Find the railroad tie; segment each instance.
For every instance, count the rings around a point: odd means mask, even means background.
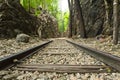
[[[44,65],[36,64],[24,64],[22,65],[18,65],[16,69],[15,67],[15,70],[26,71],[32,71],[47,72],[51,72],[66,73],[92,73],[90,72],[95,73],[99,73],[108,72],[107,68],[108,70],[109,67],[108,66],[98,65],[70,65],[56,64],[42,64]]]

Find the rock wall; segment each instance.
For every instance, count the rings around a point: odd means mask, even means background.
[[[84,19],[86,28],[87,36],[90,37],[94,37],[100,34],[108,34],[106,35],[112,34],[112,9],[113,11],[112,6],[112,2],[111,0],[107,0],[108,2],[108,14],[109,20],[108,20],[110,24],[109,25],[111,26],[106,25],[107,20],[106,17],[106,6],[104,0],[81,0],[81,2],[83,14]]]
[[[54,17],[47,13],[44,13],[40,14],[39,18],[34,16],[35,15],[30,14],[24,9],[20,3],[20,0],[0,0],[0,37],[9,38],[14,37],[18,34],[23,33],[31,35],[37,34],[35,33],[39,34],[37,32],[41,31],[41,36],[42,38],[57,37],[58,35],[58,31],[57,26],[58,28],[57,21]]]
[[[19,0],[13,0],[15,1],[11,0],[3,0],[1,1],[0,2],[0,37],[14,37],[20,32],[28,34],[33,34],[35,33],[35,29],[37,23],[38,25],[37,21],[37,18],[29,14],[20,4]]]
[[[40,26],[37,28],[40,28],[40,30],[38,30],[38,33],[41,33],[38,35],[42,38],[54,38],[59,36],[58,25],[58,23],[55,17],[54,17],[47,12],[43,12],[39,15],[38,19],[39,17],[40,22]]]
[[[103,29],[103,25],[105,12],[103,0],[95,0],[97,1],[93,0],[95,1],[88,0],[84,0],[86,1],[82,1],[81,5],[82,3],[82,10],[84,15],[83,15],[86,28],[87,32],[86,30],[87,34],[88,37],[93,37],[99,34],[100,32],[101,34],[100,30]]]

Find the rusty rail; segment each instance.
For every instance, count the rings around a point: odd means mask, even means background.
[[[53,41],[49,41],[45,42],[39,45],[28,49],[21,52],[19,52],[16,54],[8,56],[4,58],[1,58],[0,61],[0,70],[7,69],[15,65],[17,61],[23,60],[24,59],[34,54],[42,48],[48,44],[52,42]]]
[[[77,47],[83,50],[88,54],[92,56],[101,61],[110,66],[119,72],[120,72],[120,57],[112,55],[109,53],[97,50],[83,45],[76,43],[72,41],[66,40],[67,42],[72,44]]]

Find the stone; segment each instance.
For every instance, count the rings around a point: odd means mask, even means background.
[[[39,78],[35,80],[48,80],[50,79],[46,76],[42,76]]]
[[[0,76],[3,76],[9,74],[9,72],[7,71],[0,71]]]
[[[19,42],[25,42],[25,43],[29,42],[30,36],[26,34],[18,34],[16,38],[16,41]]]
[[[5,76],[4,75],[3,79],[8,80],[12,80],[12,79],[17,77],[19,75],[14,74],[10,74]]]
[[[80,79],[81,77],[80,73],[77,73],[76,75],[77,79]]]

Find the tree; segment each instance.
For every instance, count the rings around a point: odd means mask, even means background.
[[[117,44],[118,42],[118,0],[114,0],[113,3],[113,44]]]
[[[82,9],[80,3],[80,1],[79,0],[75,0],[76,9],[78,12],[78,14],[77,15],[80,23],[79,27],[80,31],[80,34],[82,38],[86,38],[86,35],[85,26],[82,13]]]
[[[109,15],[110,11],[109,8],[109,4],[107,0],[104,0],[104,1],[106,12],[105,16],[106,14],[106,21],[105,25],[107,26],[105,26],[107,29],[110,28],[110,20]]]
[[[72,13],[73,4],[73,0],[69,1],[71,0],[68,0],[69,10],[70,14],[69,21],[69,33],[68,37],[72,37],[72,20],[73,22],[72,18],[72,15],[73,11]]]

